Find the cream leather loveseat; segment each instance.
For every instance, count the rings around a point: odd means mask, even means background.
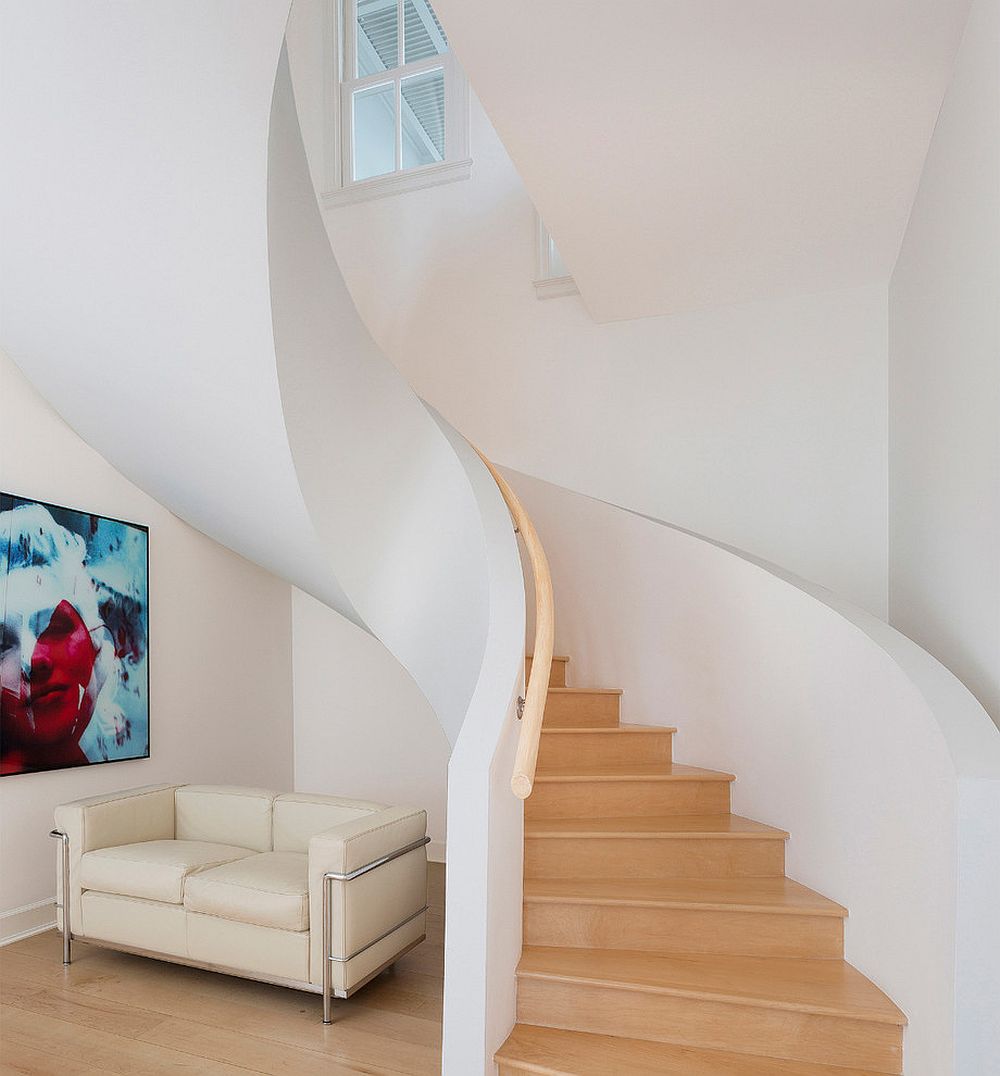
[[[347,997],[424,938],[426,902],[426,812],[334,797],[221,786],[157,785],[72,802],[56,808],[54,836],[63,842],[59,870],[59,924],[64,936],[64,962],[69,964],[71,938],[80,938],[148,955],[324,994],[324,1021],[330,1020],[330,994]]]

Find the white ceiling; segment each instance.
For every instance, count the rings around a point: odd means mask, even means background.
[[[579,285],[590,312],[600,321],[663,314],[791,292],[808,292],[889,278],[970,3],[964,0],[643,0],[615,6],[596,0],[437,0],[436,8],[455,50]]]

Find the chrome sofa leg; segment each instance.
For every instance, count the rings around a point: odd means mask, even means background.
[[[71,943],[72,939],[69,906],[69,888],[70,866],[69,837],[66,833],[53,829],[49,834],[50,838],[60,839],[62,846],[62,879],[61,896],[63,952],[63,964],[67,966],[71,964]]]
[[[322,956],[323,964],[322,973],[323,1023],[327,1025],[332,1023],[331,1010],[331,997],[332,975],[331,957],[332,945],[332,889],[333,879],[325,875],[323,879],[322,904]]]

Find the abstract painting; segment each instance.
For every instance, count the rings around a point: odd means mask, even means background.
[[[0,492],[0,776],[149,757],[148,598],[148,531],[147,527]]]

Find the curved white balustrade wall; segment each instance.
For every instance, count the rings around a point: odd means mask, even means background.
[[[403,378],[376,345],[357,312],[332,253],[312,187],[296,113],[287,58],[283,49],[275,87],[269,138],[268,245],[277,370],[289,443],[302,492],[330,563],[364,621],[412,675],[437,712],[452,743],[457,739],[479,676],[487,634],[489,610],[487,553],[480,506],[456,452]]]
[[[508,1035],[515,1019],[516,1001],[515,971],[522,946],[523,803],[511,793],[510,782],[520,730],[516,712],[518,689],[523,685],[526,619],[524,582],[511,516],[490,473],[468,443],[439,415],[429,408],[452,443],[470,479],[481,510],[489,557],[489,632],[480,678],[449,764],[448,797],[448,894],[446,921],[443,1076],[476,1076],[496,1072],[492,1057]]]
[[[195,527],[308,591],[378,635],[422,687],[454,743],[479,675],[487,628],[487,568],[483,532],[471,486],[448,441],[363,328],[333,260],[308,182],[285,66],[275,84],[290,0],[229,0],[82,4],[5,4],[0,25],[4,197],[0,230],[0,331],[9,354],[72,427],[134,482]]]
[[[909,1016],[904,1053],[908,1076],[958,1076],[989,1071],[1000,1051],[1000,1030],[993,1007],[1000,992],[1000,928],[995,911],[1000,872],[1000,734],[972,695],[934,659],[886,624],[826,592],[698,536],[514,472],[506,475],[535,523],[551,562],[555,590],[557,652],[571,655],[571,684],[624,687],[623,716],[629,722],[678,725],[674,756],[680,761],[735,772],[734,811],[789,830],[787,873],[848,907],[847,958],[890,994]]]

